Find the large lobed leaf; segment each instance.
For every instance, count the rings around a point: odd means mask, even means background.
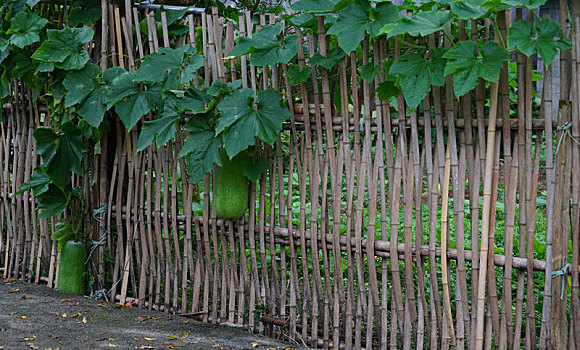
[[[254,92],[250,89],[245,88],[238,90],[227,96],[223,100],[218,106],[221,116],[218,121],[216,128],[216,134],[223,134],[223,139],[226,151],[229,157],[232,158],[255,143],[257,137],[267,143],[272,144],[277,138],[282,128],[282,123],[291,117],[288,107],[284,106],[282,95],[278,92],[270,89],[261,92],[255,97]]]
[[[115,106],[115,110],[123,123],[128,130],[132,129],[142,116],[161,104],[161,92],[159,84],[152,83],[143,90],[140,85],[139,81],[135,79],[136,72],[125,72],[114,79],[112,83],[113,87],[111,90],[111,100],[116,101],[110,106]]]
[[[477,44],[471,41],[461,41],[455,47],[451,49],[443,55],[448,61],[443,75],[453,74],[454,82],[454,92],[457,97],[463,96],[475,87],[480,77],[488,81],[492,82],[496,82],[503,62],[508,60],[509,57],[504,49],[494,42],[487,42],[480,47],[481,57],[477,53]]]
[[[416,108],[429,92],[432,85],[442,86],[445,82],[445,77],[443,74],[446,62],[443,56],[445,50],[441,48],[436,48],[430,52],[431,59],[425,59],[423,52],[417,52],[406,54],[395,60],[391,67],[390,74],[397,75],[399,79],[399,83],[406,101],[410,108]]]
[[[176,49],[166,48],[160,48],[159,52],[152,53],[144,58],[139,69],[134,77],[137,81],[155,83],[160,83],[163,90],[175,90],[179,88],[180,83],[190,83],[194,76],[197,69],[204,65],[204,57],[200,55],[194,54],[195,48],[189,45],[184,45]]]
[[[7,30],[7,34],[11,34],[10,41],[11,44],[21,48],[39,41],[40,39],[39,34],[49,21],[44,18],[40,17],[34,13],[19,12],[11,20],[11,28]]]
[[[247,54],[251,54],[250,61],[251,65],[260,66],[273,65],[277,63],[289,63],[292,58],[298,53],[297,35],[291,35],[284,37],[281,44],[278,38],[282,34],[283,24],[279,22],[272,26],[267,26],[255,33],[253,38],[242,37],[238,39],[236,45],[228,54],[228,56],[239,56]]]
[[[94,127],[98,127],[102,122],[104,115],[108,108],[115,100],[111,93],[111,82],[117,76],[125,72],[122,68],[116,67],[111,68],[102,74],[100,67],[94,64],[88,63],[80,70],[70,72],[64,79],[63,84],[68,92],[65,98],[65,106],[69,107],[74,105],[78,105],[78,114],[88,123]]]
[[[82,45],[89,42],[93,36],[93,29],[86,27],[76,28],[67,27],[61,30],[53,30],[49,29],[47,32],[47,40],[43,41],[40,47],[33,53],[32,58],[41,61],[55,63],[56,67],[67,70],[71,70],[80,69],[88,62],[89,58],[88,52],[82,49]]]
[[[424,37],[437,31],[442,30],[446,24],[450,23],[452,16],[450,12],[432,11],[426,11],[424,12],[420,12],[416,15],[410,18],[406,17],[402,17],[395,23],[389,23],[382,27],[380,31],[381,34],[386,33],[390,37],[407,33],[412,36],[420,36]]]
[[[529,56],[535,53],[538,53],[546,66],[549,66],[558,53],[558,49],[563,50],[570,49],[572,46],[569,38],[563,36],[560,26],[551,19],[543,19],[538,22],[535,27],[529,22],[522,20],[517,21],[514,25],[510,27],[510,31],[508,37],[508,47],[512,49],[516,48],[526,55]],[[559,37],[563,38],[560,40],[554,40]]]
[[[222,145],[222,138],[216,135],[213,126],[214,118],[213,113],[208,113],[201,115],[197,115],[191,118],[186,125],[186,130],[190,133],[186,139],[180,152],[180,156],[186,156],[186,158],[190,180],[193,183],[199,182],[212,168],[213,164],[221,165],[219,150]]]
[[[82,139],[82,134],[78,127],[72,122],[68,122],[62,125],[61,133],[57,134],[51,127],[38,127],[33,134],[36,141],[37,153],[42,156],[44,162],[43,165],[46,171],[46,175],[51,179],[53,184],[62,190],[64,190],[71,180],[72,172],[81,175],[81,167],[82,155],[87,149]]]
[[[399,16],[397,7],[391,3],[380,3],[373,7],[368,0],[355,0],[353,3],[345,7],[339,12],[339,16],[337,21],[328,31],[329,34],[336,34],[339,42],[343,50],[347,53],[354,51],[358,46],[367,32],[374,37],[380,34],[380,30],[387,24],[396,22]]]

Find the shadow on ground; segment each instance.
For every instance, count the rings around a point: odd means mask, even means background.
[[[268,338],[257,336],[240,329],[219,325],[207,324],[183,317],[98,301],[88,298],[65,294],[40,285],[30,284],[20,281],[3,280],[0,284],[0,349],[12,350],[29,349],[182,349],[299,349],[299,346]]]

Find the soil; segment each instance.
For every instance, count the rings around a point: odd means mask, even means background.
[[[5,280],[0,283],[0,349],[53,349],[226,349],[300,349],[300,347],[277,340],[255,335],[242,329],[222,325],[206,324],[184,317],[99,301],[87,297],[65,294],[41,285],[31,284],[21,281]]]

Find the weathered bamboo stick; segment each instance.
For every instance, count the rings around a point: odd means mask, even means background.
[[[490,108],[489,113],[490,125],[487,132],[486,163],[485,170],[483,199],[482,222],[481,245],[480,264],[477,307],[477,323],[475,349],[480,350],[483,348],[483,344],[485,293],[485,288],[487,273],[488,247],[490,224],[490,220],[492,188],[492,172],[495,141],[495,123],[497,112],[497,107],[498,87],[497,83],[492,83],[490,90]]]

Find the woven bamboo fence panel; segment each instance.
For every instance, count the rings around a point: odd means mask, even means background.
[[[276,17],[262,15],[256,25],[247,14],[234,23],[219,17],[216,11],[184,18],[190,33],[170,40],[164,15],[159,38],[152,12],[107,4],[90,50],[93,60],[104,69],[117,65],[135,71],[142,57],[163,47],[196,44],[196,30],[200,33],[205,63],[194,83],[207,87],[215,80],[226,82],[241,79],[243,86],[258,91],[270,88],[285,92],[292,116],[276,143],[259,148],[271,166],[250,189],[249,212],[236,222],[217,219],[211,203],[213,175],[207,175],[202,184],[189,183],[184,159],[178,157],[186,131],[178,130],[176,141],[136,153],[139,126],[129,132],[111,115],[111,130],[98,147],[101,151],[86,155],[87,176],[74,178],[75,183],[85,182],[85,200],[93,210],[85,219],[91,250],[89,292],[108,300],[197,318],[206,322],[235,324],[257,332],[320,348],[475,348],[479,325],[486,347],[513,348],[566,344],[572,349],[580,346],[579,242],[580,148],[579,76],[580,40],[573,35],[574,50],[560,56],[562,96],[571,96],[553,102],[551,68],[544,72],[541,105],[532,103],[532,58],[514,54],[518,75],[517,105],[510,105],[507,64],[502,70],[498,82],[486,85],[483,80],[472,93],[455,100],[451,78],[441,87],[434,86],[417,111],[407,108],[401,94],[391,103],[379,100],[377,90],[386,73],[382,61],[400,56],[399,47],[388,47],[386,40],[363,40],[361,57],[354,52],[330,69],[311,65],[308,58],[317,52],[326,57],[329,50],[323,17],[317,18],[317,35],[295,32],[299,37],[298,64],[311,67],[312,77],[299,85],[290,84],[286,65],[254,68],[245,57],[227,57],[237,35],[250,36],[259,28],[275,23]],[[12,81],[13,102],[2,107],[2,142],[0,146],[0,270],[5,278],[19,278],[56,287],[57,245],[50,238],[58,218],[38,219],[33,193],[15,194],[39,162],[32,133],[37,126],[51,122],[45,106],[32,98],[35,93]],[[546,233],[535,230],[538,195],[545,199]],[[373,80],[362,80],[357,68],[368,63],[381,67]],[[434,33],[424,43],[431,48],[450,44]],[[505,35],[510,19],[504,12],[495,22]],[[536,244],[545,244],[546,260],[533,259]],[[149,28],[147,40],[141,40],[139,21],[145,20]],[[574,7],[571,17],[576,28],[580,28],[580,12]],[[562,277],[551,275],[570,262]],[[559,115],[552,116],[552,105],[559,103]],[[533,278],[545,280],[540,291]]]

